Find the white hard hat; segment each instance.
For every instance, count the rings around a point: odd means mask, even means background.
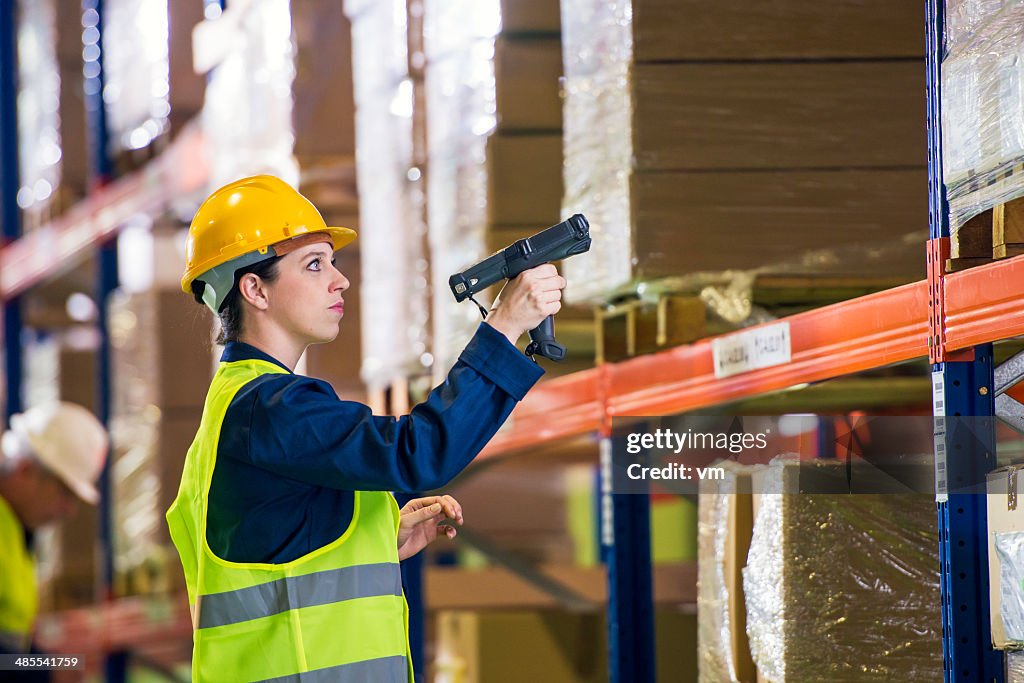
[[[11,446],[18,448],[11,440],[23,443],[39,463],[59,477],[79,498],[93,505],[100,499],[95,485],[105,462],[109,443],[107,433],[103,426],[93,414],[81,406],[66,402],[51,402],[10,417],[10,430],[4,437],[4,451],[9,452]]]

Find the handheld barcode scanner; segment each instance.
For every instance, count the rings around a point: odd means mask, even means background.
[[[542,231],[528,238],[518,240],[511,245],[465,270],[450,277],[449,284],[458,303],[468,299],[475,301],[472,296],[503,279],[512,279],[524,271],[549,262],[560,260],[589,251],[591,243],[588,220],[581,214],[576,214],[565,221]],[[566,348],[555,340],[553,316],[548,316],[542,323],[529,332],[531,341],[525,352],[531,356],[538,355],[556,361],[565,360]],[[486,312],[481,305],[481,311],[486,317]]]

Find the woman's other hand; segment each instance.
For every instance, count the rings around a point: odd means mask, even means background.
[[[461,505],[450,495],[442,496],[432,496],[410,500],[400,511],[400,523],[398,533],[398,554],[401,561],[413,556],[442,534],[449,538],[454,538],[457,532],[454,526],[442,524],[446,519],[460,526],[464,523]]]

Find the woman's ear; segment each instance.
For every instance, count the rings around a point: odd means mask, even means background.
[[[238,285],[239,289],[239,293],[243,299],[258,310],[266,310],[269,304],[268,292],[266,290],[266,283],[258,276],[252,273],[246,273],[240,279]]]

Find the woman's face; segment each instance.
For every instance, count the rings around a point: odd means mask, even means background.
[[[339,332],[339,323],[344,314],[344,301],[341,294],[349,288],[349,281],[334,265],[332,245],[328,243],[315,243],[287,254],[278,262],[278,277],[267,285],[269,303],[268,312],[282,328],[305,343],[324,343],[334,340]]]

